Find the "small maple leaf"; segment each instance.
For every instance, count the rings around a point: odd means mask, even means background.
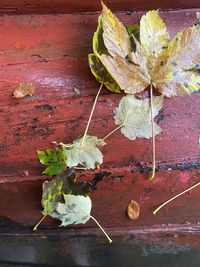
[[[102,139],[98,139],[96,136],[92,136],[86,135],[84,140],[84,144],[82,144],[83,138],[83,137],[80,138],[75,140],[72,144],[61,144],[63,148],[63,151],[67,158],[67,166],[69,167],[73,167],[79,165],[79,164],[83,166],[87,169],[95,169],[97,165],[101,165],[103,161],[103,156],[101,152],[98,148],[106,144]]]
[[[43,164],[47,166],[43,172],[43,174],[50,176],[56,175],[63,172],[67,167],[67,159],[65,155],[61,149],[60,148],[57,148],[53,149],[48,149],[45,151],[37,151],[37,154],[41,164]]]
[[[149,99],[141,100],[136,98],[132,95],[127,95],[121,99],[119,106],[115,111],[115,121],[117,125],[121,125],[121,131],[125,136],[131,140],[135,140],[137,136],[138,137],[143,138],[147,138],[152,137],[151,118],[151,112],[149,103]],[[159,96],[157,97],[153,97],[154,106],[153,111],[154,118],[162,107],[163,101],[163,96]],[[154,136],[162,132],[162,129],[158,125],[154,123]]]
[[[86,196],[67,194],[63,194],[64,200],[65,203],[58,202],[54,212],[52,214],[51,212],[51,217],[56,218],[62,221],[61,227],[62,226],[66,226],[72,224],[85,224],[90,218],[90,214],[92,206],[92,204],[91,200],[89,196],[84,197]]]

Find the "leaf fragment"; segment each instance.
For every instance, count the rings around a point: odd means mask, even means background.
[[[127,209],[127,213],[128,217],[132,220],[137,220],[139,218],[140,212],[140,207],[138,203],[136,201],[132,200],[131,200],[129,204]]]
[[[121,125],[121,132],[129,139],[134,141],[137,137],[144,138],[148,138],[152,137],[151,118],[151,111],[149,101],[149,99],[143,99],[145,100],[138,99],[132,95],[127,95],[121,99],[119,106],[115,111],[115,117],[114,115],[116,125]],[[159,96],[157,97],[153,97],[153,117],[156,116],[163,105],[163,96]],[[162,132],[162,129],[154,122],[154,135],[157,135]]]
[[[41,163],[47,166],[43,172],[43,174],[50,176],[56,175],[63,172],[67,167],[67,159],[65,155],[61,149],[60,148],[56,148],[54,149],[48,149],[45,151],[37,151],[38,159],[39,157],[40,163]]]
[[[27,96],[32,96],[34,94],[35,90],[35,85],[34,87],[33,83],[27,82],[21,82],[23,83],[19,83],[15,89],[13,93],[13,96],[16,98],[23,98]]]
[[[80,138],[75,140],[72,144],[62,145],[63,149],[63,151],[65,154],[67,158],[67,166],[69,167],[73,167],[79,165],[79,164],[83,166],[87,169],[94,169],[98,166],[96,165],[101,165],[103,161],[103,156],[100,150],[99,151],[99,147],[103,146],[106,144],[102,139],[98,139],[96,136],[92,136],[86,135],[85,139],[84,140],[84,145],[82,145],[82,141],[83,137]]]

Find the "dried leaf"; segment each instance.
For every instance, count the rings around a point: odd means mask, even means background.
[[[128,217],[132,220],[137,220],[140,214],[140,207],[138,203],[136,201],[132,200],[131,200],[129,204],[127,209],[127,213]]]
[[[63,145],[63,151],[65,154],[67,158],[67,166],[69,167],[73,167],[79,165],[79,164],[83,166],[87,169],[95,169],[97,165],[101,165],[103,161],[103,156],[101,152],[98,148],[106,144],[102,139],[98,139],[97,137],[93,136],[86,135],[86,137],[84,141],[84,144],[82,146],[82,141],[83,137],[80,138],[75,140],[72,144]]]
[[[51,217],[56,218],[62,221],[62,222],[61,226],[65,226],[73,224],[85,224],[90,218],[90,214],[92,206],[91,200],[89,196],[85,197],[86,196],[77,195],[77,196],[69,194],[63,194],[64,199],[65,203],[58,202],[55,210],[51,215]]]
[[[102,61],[104,65],[117,83],[118,83],[121,89],[128,93],[134,94],[143,91],[148,85],[148,80],[144,75],[142,72],[140,72],[138,67],[137,66],[130,63],[128,61],[117,56],[114,58],[106,55],[102,55],[101,57],[101,61]]]
[[[53,149],[48,149],[45,151],[37,151],[38,157],[41,163],[47,166],[45,170],[44,169],[43,174],[50,176],[56,175],[62,173],[67,167],[67,160],[65,155],[61,149],[57,148]]]
[[[184,30],[177,34],[173,40],[169,42],[169,36],[165,24],[159,15],[158,11],[153,10],[148,12],[141,18],[140,25],[140,42],[133,32],[131,41],[133,40],[136,48],[134,52],[130,40],[127,36],[127,30],[110,10],[103,4],[102,18],[103,32],[103,37],[104,43],[107,49],[104,53],[102,49],[98,54],[98,57],[106,69],[123,91],[127,93],[134,94],[141,92],[151,84],[163,94],[169,97],[177,95],[181,95],[191,93],[200,90],[200,76],[199,71],[200,61],[200,34],[199,27],[192,27]]]
[[[13,93],[13,96],[16,98],[25,98],[23,97],[30,95],[28,96],[32,96],[33,95],[35,91],[35,87],[32,83],[28,82],[22,82],[24,83],[19,83],[15,89]]]
[[[138,137],[143,138],[148,138],[152,137],[151,118],[151,114],[149,102],[149,99],[140,100],[136,98],[132,95],[127,95],[121,99],[119,106],[115,111],[115,122],[117,125],[121,125],[121,131],[125,136],[131,140],[135,140],[137,136]],[[153,97],[153,118],[157,115],[163,104],[163,96],[159,96],[157,97]],[[154,136],[162,132],[162,129],[154,122]]]

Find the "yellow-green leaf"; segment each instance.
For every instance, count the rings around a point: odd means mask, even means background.
[[[164,48],[168,45],[168,41],[169,35],[167,31],[166,26],[162,19],[159,15],[158,10],[154,10],[147,12],[146,15],[143,15],[140,22],[140,40],[141,44],[145,51],[147,55],[147,56],[152,55],[160,55],[163,51]]]
[[[200,56],[200,30],[194,27],[190,27],[192,28],[185,29],[178,33],[169,44],[168,51],[169,56],[166,65],[158,71],[154,81],[154,86],[163,94],[169,97],[187,94],[200,90],[200,75],[198,71],[199,62]]]
[[[119,20],[110,10],[102,1],[102,8],[103,6],[102,15],[103,21],[102,19],[103,29],[103,35],[104,43],[110,54],[114,57],[117,55],[123,58],[126,58],[131,52],[131,44],[130,40],[129,35],[125,27]]]
[[[121,92],[121,90],[119,86],[109,73],[107,70],[98,58],[98,57],[91,53],[91,54],[88,55],[89,66],[90,66],[91,71],[97,80],[99,82],[104,84],[107,88],[108,89],[113,92],[117,93]]]
[[[93,50],[94,54],[98,57],[103,53],[104,54],[108,54],[107,48],[106,47],[104,43],[103,36],[102,18],[102,17],[103,16],[99,16],[98,20],[98,24],[97,29],[93,36]]]

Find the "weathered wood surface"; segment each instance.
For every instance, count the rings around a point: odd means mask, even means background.
[[[75,15],[40,15],[6,16],[0,17],[0,34],[1,38],[0,49],[0,153],[1,157],[0,168],[0,226],[18,228],[33,226],[40,217],[41,184],[46,177],[41,175],[42,168],[38,162],[35,151],[53,146],[50,141],[59,141],[70,142],[83,133],[98,86],[87,65],[87,54],[91,51],[92,35],[96,27],[98,14]],[[111,138],[107,140],[108,145],[102,149],[105,155],[102,169],[112,173],[98,184],[98,188],[92,196],[94,205],[93,214],[107,227],[129,227],[160,224],[180,224],[188,222],[199,223],[199,193],[198,189],[178,200],[154,217],[151,212],[152,208],[174,194],[200,180],[199,161],[200,157],[198,141],[200,130],[199,120],[200,116],[199,111],[200,94],[197,93],[183,98],[165,99],[164,107],[157,119],[164,132],[156,138],[158,174],[155,180],[150,183],[146,180],[147,174],[151,165],[151,141],[140,139],[133,142],[128,141],[118,132]],[[115,126],[111,115],[121,96],[112,94],[104,90],[99,100],[89,132],[103,138]],[[172,35],[181,28],[194,24],[196,10],[183,10],[181,11],[169,11],[161,13],[168,25]],[[24,81],[34,82],[36,89],[34,96],[23,99],[17,100],[12,97],[12,93],[16,85]],[[141,206],[142,213],[140,219],[135,222],[128,220],[125,213],[127,205],[131,199],[137,200]],[[134,13],[130,16],[124,12],[117,15],[126,24],[138,22],[143,12]],[[58,225],[57,221],[48,219],[44,222],[43,227],[54,227]],[[92,171],[82,178],[91,179],[95,176]],[[81,95],[77,96],[74,91],[75,86],[81,89]],[[96,227],[91,222],[83,227]]]
[[[115,229],[108,232],[113,234],[113,244],[106,244],[103,236],[99,236],[99,232],[94,229],[87,230],[63,231],[44,231],[33,234],[29,231],[13,231],[5,232],[0,234],[0,266],[24,266],[28,267],[33,266],[44,267],[49,266],[90,267],[101,267],[105,266],[122,267],[144,267],[148,266],[161,267],[167,267],[171,266],[176,267],[181,267],[185,266],[196,267],[200,266],[199,247],[200,243],[199,238],[199,230],[191,226],[186,228],[182,228],[182,232],[172,228],[165,229],[164,234],[157,233],[152,229],[153,235],[149,234],[145,234],[135,235],[133,232],[121,229]],[[184,231],[192,233],[186,234]]]
[[[37,13],[41,14],[58,13],[70,13],[91,12],[100,11],[101,7],[100,0],[93,0],[95,1],[87,0],[83,1],[77,0],[53,0],[49,1],[43,0],[33,0],[29,1],[25,0],[0,0],[0,13],[11,14],[18,14]],[[179,0],[175,1],[169,0],[161,1],[163,0],[148,0],[150,1],[142,0],[124,0],[122,5],[121,0],[105,0],[104,2],[114,11],[127,11],[129,12],[139,10],[158,9],[174,9],[199,8],[200,4],[200,0],[189,0],[191,1]]]

